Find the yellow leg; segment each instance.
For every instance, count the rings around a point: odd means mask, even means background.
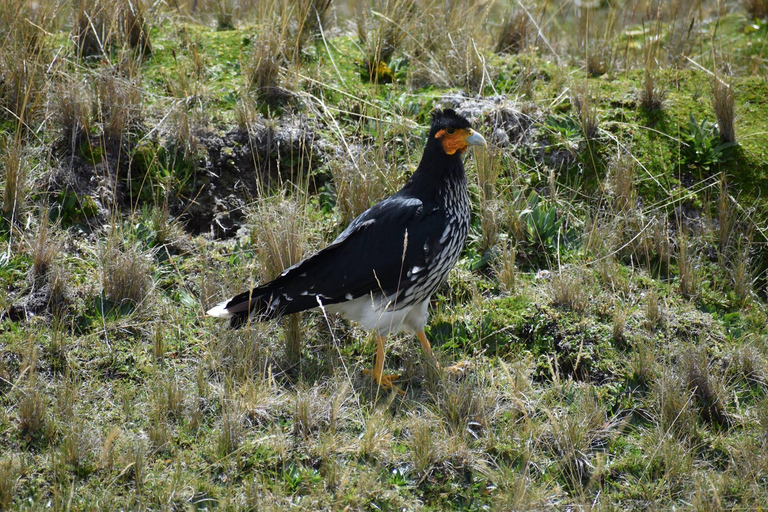
[[[442,369],[434,355],[430,344],[425,333],[422,331],[417,333],[417,336],[421,344],[422,348],[430,363],[434,364],[437,371]],[[471,366],[467,363],[461,362],[444,369],[447,373],[454,375],[463,375],[466,370]]]
[[[366,375],[370,375],[375,382],[383,388],[388,389],[392,389],[402,395],[406,394],[392,382],[400,377],[400,376],[396,374],[383,374],[383,368],[385,356],[385,337],[377,334],[377,350],[374,368],[373,371],[369,370],[365,370],[362,372]]]
[[[436,364],[437,364],[430,344],[424,332],[422,330],[416,334],[421,344],[423,350],[426,356]]]

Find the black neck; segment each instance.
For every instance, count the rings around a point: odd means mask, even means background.
[[[466,177],[461,155],[457,153],[449,155],[444,152],[438,140],[430,138],[419,165],[414,173],[408,181],[404,188],[412,191],[431,190],[436,190],[465,181]]]

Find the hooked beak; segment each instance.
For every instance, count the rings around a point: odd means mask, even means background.
[[[487,145],[486,141],[482,135],[477,132],[473,130],[469,129],[470,135],[465,141],[470,145],[480,145],[486,147]]]

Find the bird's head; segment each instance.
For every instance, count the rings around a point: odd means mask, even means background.
[[[469,121],[464,117],[458,114],[452,109],[438,110],[433,113],[431,127],[429,135],[430,142],[434,141],[438,142],[443,151],[448,155],[461,154],[471,145],[479,145],[486,146],[486,141],[481,135],[473,130]]]

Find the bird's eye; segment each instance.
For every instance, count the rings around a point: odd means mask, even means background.
[[[446,131],[449,135],[452,134],[454,134],[455,130],[454,128],[447,128]]]

